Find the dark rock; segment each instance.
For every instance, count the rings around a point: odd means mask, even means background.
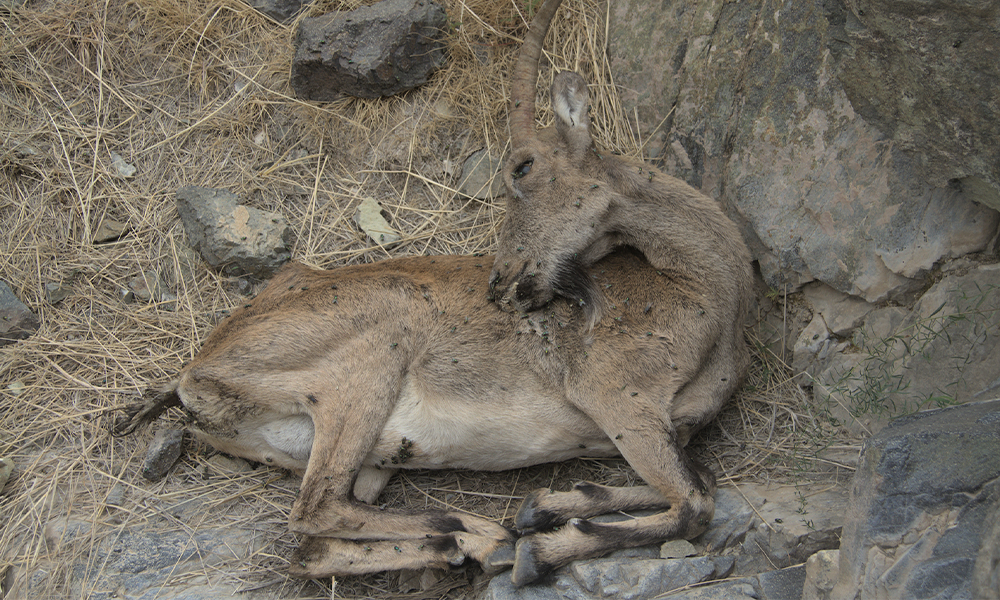
[[[40,326],[39,318],[29,308],[16,297],[6,282],[0,281],[0,347],[12,344],[19,340],[29,338]]]
[[[228,275],[251,275],[261,278],[267,278],[291,257],[288,248],[291,232],[284,218],[279,215],[238,204],[236,196],[225,190],[187,186],[177,190],[177,208],[192,247],[212,266],[221,270]]]
[[[983,526],[997,512],[1000,496],[1000,399],[922,413],[899,419],[865,442],[859,467],[851,489],[851,502],[844,526],[838,578],[832,598],[970,598],[977,555],[989,538],[989,530]]]
[[[143,477],[150,481],[157,481],[163,478],[181,454],[183,444],[184,430],[160,429],[156,433],[150,443],[142,471]]]
[[[250,6],[262,13],[275,20],[284,23],[290,21],[301,9],[301,0],[249,0]]]
[[[291,84],[299,98],[308,100],[331,101],[345,95],[367,98],[374,98],[401,93],[425,83],[429,77],[445,60],[443,37],[447,23],[447,15],[440,6],[429,0],[384,0],[374,5],[359,8],[353,11],[332,13],[314,18],[303,19],[295,43],[296,51],[292,66]]]
[[[949,180],[975,180],[973,185],[983,193],[975,199],[1000,211],[1000,121],[996,117],[995,95],[989,100],[1000,77],[1000,6],[994,0],[902,0],[889,3],[875,0],[860,0],[848,3],[843,10],[843,31],[850,46],[838,75],[855,110],[901,148],[917,156],[925,179],[935,186],[944,187]]]

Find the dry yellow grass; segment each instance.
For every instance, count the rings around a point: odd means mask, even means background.
[[[323,267],[383,259],[389,253],[367,241],[349,218],[364,196],[381,201],[404,236],[391,255],[491,252],[503,210],[502,203],[463,199],[454,194],[456,164],[483,146],[500,155],[506,146],[507,77],[528,17],[524,3],[499,0],[453,1],[445,4],[452,24],[449,61],[424,88],[402,97],[314,104],[295,100],[288,83],[294,27],[277,24],[237,0],[37,1],[0,16],[0,276],[41,317],[42,329],[28,340],[0,349],[0,455],[15,462],[15,474],[0,495],[0,578],[5,590],[42,571],[37,598],[87,597],[95,585],[69,566],[89,559],[100,542],[141,526],[163,532],[234,526],[261,534],[259,551],[201,573],[211,582],[229,582],[276,597],[330,597],[329,584],[286,581],[281,572],[295,540],[284,526],[297,481],[264,467],[245,474],[204,473],[210,449],[191,446],[167,479],[152,485],[138,476],[150,431],[120,440],[107,435],[115,411],[148,387],[166,380],[193,356],[210,330],[230,308],[243,302],[236,282],[197,262],[187,277],[184,237],[174,205],[174,192],[186,184],[228,188],[250,205],[284,214],[295,229],[293,257]],[[695,445],[696,454],[729,479],[783,477],[799,465],[788,457],[814,455],[813,435],[823,424],[806,416],[785,367],[761,358],[749,386]],[[380,501],[392,506],[451,506],[501,520],[510,518],[526,490],[584,478],[619,484],[635,479],[623,461],[575,461],[500,474],[416,473],[394,479]],[[547,39],[542,81],[550,81],[554,68],[581,70],[592,84],[593,120],[602,146],[637,156],[642,151],[621,109],[604,52],[604,6],[592,0],[566,0]],[[120,292],[131,278],[147,270],[158,271],[178,299],[175,311],[161,305],[124,303]],[[342,597],[399,596],[396,574],[342,580],[337,591]],[[467,575],[449,575],[430,590],[402,597],[461,597],[469,592]],[[106,217],[128,224],[118,241],[93,244],[94,233]],[[64,282],[73,292],[55,306],[45,301],[44,285]],[[314,2],[303,17],[359,5],[350,0]],[[202,503],[194,518],[172,516],[171,508],[191,500]],[[61,523],[85,522],[88,533],[59,539]],[[137,168],[134,177],[123,178],[112,163],[112,152]]]

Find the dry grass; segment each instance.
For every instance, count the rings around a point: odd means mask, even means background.
[[[122,440],[106,434],[114,412],[150,385],[166,380],[191,358],[226,310],[243,302],[236,282],[200,264],[185,277],[184,237],[174,206],[174,191],[187,184],[229,188],[247,204],[285,214],[295,230],[293,257],[324,267],[379,260],[389,253],[367,241],[349,218],[364,196],[382,201],[404,238],[391,255],[491,252],[503,203],[462,199],[454,193],[456,165],[481,146],[502,154],[506,143],[506,78],[527,19],[525,5],[497,0],[451,1],[446,6],[453,24],[449,62],[423,89],[403,97],[311,104],[295,100],[288,84],[294,27],[278,25],[237,0],[37,1],[0,16],[0,276],[41,317],[42,329],[31,338],[0,350],[0,456],[14,460],[15,474],[0,495],[0,581],[7,586],[31,573],[47,572],[36,592],[40,598],[87,597],[94,583],[72,573],[69,564],[93,559],[96,544],[139,526],[163,532],[222,527],[243,528],[260,534],[259,551],[201,573],[211,582],[237,582],[271,596],[330,597],[324,584],[286,581],[280,572],[295,541],[284,526],[297,481],[265,467],[245,474],[204,473],[210,450],[191,447],[168,478],[153,485],[138,476],[150,431]],[[821,422],[807,417],[785,367],[760,359],[748,389],[695,444],[696,453],[729,479],[780,477],[813,469]],[[584,478],[621,485],[635,479],[623,461],[581,461],[497,474],[454,472],[416,473],[394,479],[380,501],[392,506],[449,506],[501,520],[510,518],[525,491]],[[636,156],[642,149],[622,111],[604,54],[604,13],[593,0],[566,0],[549,36],[542,78],[551,79],[552,67],[578,69],[592,82],[593,118],[602,146]],[[448,576],[429,591],[400,595],[395,574],[340,581],[339,596],[460,597],[469,591],[465,574]],[[178,298],[176,310],[152,304],[125,304],[120,293],[130,279],[147,270],[158,271]],[[95,245],[93,235],[105,217],[127,223],[128,231],[117,241]],[[42,292],[50,281],[70,285],[71,296],[52,306]],[[112,151],[136,167],[136,175],[124,179],[112,164]],[[88,533],[60,538],[60,523],[85,522]],[[358,4],[317,1],[305,16]],[[174,508],[188,500],[201,504],[194,516],[176,517]]]

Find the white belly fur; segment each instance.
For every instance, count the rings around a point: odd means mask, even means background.
[[[544,398],[507,396],[501,398],[451,399],[432,398],[422,395],[408,380],[375,449],[364,462],[369,465],[382,465],[399,468],[459,468],[477,470],[502,470],[564,460],[581,456],[617,456],[618,452],[611,440],[589,419],[573,408]],[[399,456],[405,440],[412,443],[405,453],[413,456]],[[393,463],[392,458],[404,459]]]

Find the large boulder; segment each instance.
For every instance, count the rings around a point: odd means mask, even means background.
[[[792,291],[814,279],[871,302],[903,298],[922,287],[922,277],[940,261],[985,249],[996,232],[1000,216],[984,203],[999,189],[995,177],[1000,144],[997,134],[995,86],[984,82],[1000,79],[1000,63],[995,60],[998,31],[995,4],[986,1],[854,2],[849,10],[841,1],[770,4],[716,0],[624,0],[611,5],[610,50],[616,81],[625,91],[625,114],[638,112],[641,131],[666,169],[722,201],[741,224],[768,284],[778,291]],[[946,116],[937,101],[947,91],[947,106],[969,105]],[[925,64],[925,55],[947,46],[950,51]],[[905,90],[886,73],[907,73]],[[915,108],[901,117],[893,107],[909,103]],[[924,40],[921,54],[907,51]],[[974,34],[967,21],[977,18]]]

